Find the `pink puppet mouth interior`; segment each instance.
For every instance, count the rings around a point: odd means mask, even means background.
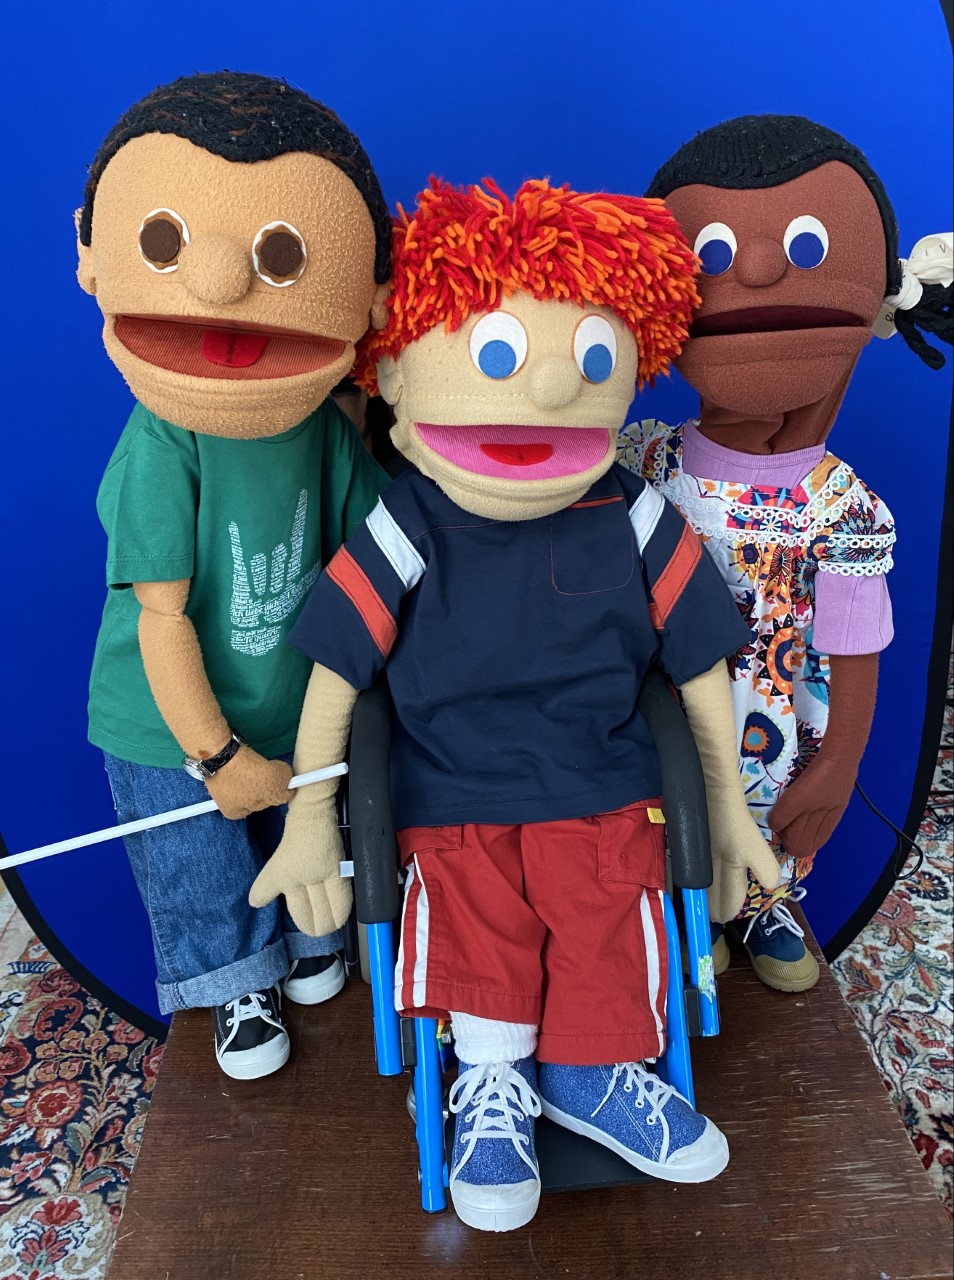
[[[607,428],[541,427],[509,425],[477,425],[447,426],[431,424],[415,424],[420,438],[434,452],[466,471],[491,477],[524,480],[550,479],[577,474],[588,470],[602,462],[609,450],[609,432]]]

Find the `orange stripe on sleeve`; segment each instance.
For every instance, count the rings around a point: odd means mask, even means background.
[[[354,559],[345,547],[341,547],[326,567],[328,575],[345,594],[358,611],[372,638],[382,654],[386,659],[397,636],[397,624],[362,568]]]
[[[655,608],[654,626],[661,628],[681,596],[702,555],[702,546],[698,537],[687,524],[669,561],[652,587],[652,595]]]

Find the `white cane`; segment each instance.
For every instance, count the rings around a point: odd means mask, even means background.
[[[213,799],[205,801],[37,848],[0,859],[0,871],[60,854],[72,850],[122,837],[129,834],[176,822],[206,813],[217,811],[218,807]],[[343,775],[348,772],[348,765],[344,762],[292,777],[289,783],[289,789],[294,789],[326,779]]]

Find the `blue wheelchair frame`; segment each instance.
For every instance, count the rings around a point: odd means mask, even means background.
[[[400,1019],[394,1008],[395,930],[401,911],[389,786],[390,700],[386,687],[380,684],[358,697],[353,720],[347,818],[353,864],[357,922],[366,926],[373,1009],[374,1040],[378,1071],[382,1076],[396,1076],[412,1066],[422,1206],[429,1213],[446,1209],[448,1172],[445,1158],[442,1053],[436,1020],[429,1018]],[[679,890],[689,971],[687,984],[684,978],[680,930],[672,899],[665,897],[669,982],[667,993],[667,1050],[656,1066],[659,1076],[694,1103],[694,1093],[689,1040],[692,1035],[715,1036],[720,1028],[705,888],[712,882],[703,774],[693,739],[683,713],[660,671],[647,674],[638,705],[652,732],[660,759],[672,885]]]

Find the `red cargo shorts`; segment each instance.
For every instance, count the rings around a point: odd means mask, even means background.
[[[664,831],[656,798],[604,814],[574,819],[518,825],[472,824],[406,828],[397,833],[402,861],[408,873],[395,985],[397,1010],[411,1015],[445,1017],[450,1009],[495,1020],[540,1026],[538,1059],[572,1065],[615,1063],[658,1056],[665,1051],[665,1007],[668,965],[664,918],[665,864]]]

